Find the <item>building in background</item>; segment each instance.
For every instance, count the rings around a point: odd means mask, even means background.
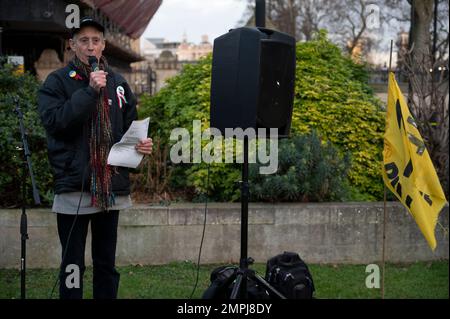
[[[152,61],[156,60],[160,56],[163,51],[171,51],[172,55],[176,55],[177,49],[181,42],[168,42],[163,38],[147,38],[142,40],[142,47],[141,51],[147,60]]]
[[[104,53],[112,69],[120,73],[126,78],[133,90],[138,94],[151,91],[152,79],[152,70],[140,52],[140,37],[162,2],[162,0],[113,0],[51,0],[1,0],[0,3],[1,53],[5,55],[23,57],[25,69],[43,80],[53,71],[65,65],[74,56],[69,46],[70,30],[66,27],[67,5],[74,4],[80,8],[80,16],[91,16],[98,20],[106,27],[106,47]]]
[[[141,52],[149,63],[154,73],[156,79],[153,94],[157,92],[163,87],[164,87],[168,79],[180,73],[184,65],[198,62],[198,60],[212,52],[213,46],[209,41],[207,35],[202,35],[202,41],[198,44],[188,42],[186,33],[183,36],[182,42],[169,42],[162,38],[147,38],[142,40],[142,47]]]
[[[198,44],[188,43],[186,34],[184,34],[183,39],[181,43],[177,48],[176,53],[178,60],[188,62],[196,61],[212,52],[213,46],[209,41],[207,35],[203,35],[200,43]]]

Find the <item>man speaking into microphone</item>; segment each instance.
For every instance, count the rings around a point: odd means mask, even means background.
[[[62,256],[59,283],[60,298],[83,298],[83,274],[85,270],[85,246],[89,223],[91,224],[93,273],[93,298],[98,299],[112,299],[117,297],[120,276],[115,267],[115,259],[119,210],[131,207],[130,186],[127,168],[106,165],[109,151],[113,144],[119,141],[133,121],[137,119],[136,99],[129,86],[123,77],[109,68],[103,53],[105,46],[105,30],[102,24],[87,16],[80,20],[80,27],[72,30],[70,42],[70,48],[76,55],[65,67],[55,71],[48,76],[38,93],[38,107],[41,119],[47,135],[49,161],[53,170],[55,196],[52,209],[56,214],[58,233],[62,250]],[[136,151],[146,155],[152,152],[152,139],[146,138],[136,145]]]

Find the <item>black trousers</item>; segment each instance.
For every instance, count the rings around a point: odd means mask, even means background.
[[[57,222],[58,232],[62,249],[62,261],[60,272],[60,299],[83,299],[83,275],[85,271],[85,246],[89,223],[91,223],[92,252],[93,272],[93,295],[94,299],[116,299],[118,290],[120,275],[115,268],[115,258],[117,239],[117,230],[118,224],[119,210],[85,215],[77,215],[57,214]],[[71,234],[65,257],[64,252],[67,244],[67,240],[75,217],[77,218]]]

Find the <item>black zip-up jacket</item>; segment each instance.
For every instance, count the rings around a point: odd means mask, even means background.
[[[96,107],[97,101],[100,96],[89,84],[89,79],[80,74],[71,61],[67,66],[51,73],[44,82],[38,93],[38,107],[41,119],[47,133],[48,151],[48,158],[53,170],[54,182],[54,190],[56,194],[80,191],[90,191],[89,142],[90,119]],[[134,120],[137,120],[136,99],[125,79],[120,75],[108,68],[107,85],[103,90],[107,90],[110,107],[110,117],[114,143],[118,142]],[[130,194],[129,176],[128,169],[123,167],[117,167],[118,174],[112,174],[112,190],[115,195],[126,195]],[[120,108],[119,95],[123,90],[125,99],[121,99],[122,103]]]

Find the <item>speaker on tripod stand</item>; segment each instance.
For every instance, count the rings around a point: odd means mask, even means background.
[[[278,128],[278,137],[288,137],[290,130],[294,92],[295,70],[295,39],[287,34],[263,28],[244,27],[233,30],[215,39],[213,53],[211,87],[210,125],[220,130],[225,135],[225,128],[274,128]]]
[[[240,128],[244,130],[252,128],[258,133],[260,128],[265,128],[268,132],[272,128],[277,128],[278,134],[268,136],[274,138],[289,137],[291,122],[294,92],[295,70],[295,39],[287,34],[264,28],[243,27],[231,30],[226,34],[216,38],[214,42],[212,68],[211,89],[210,126],[216,128],[225,136],[227,128],[232,129]],[[234,282],[233,288],[229,298],[234,299],[239,298],[243,299],[248,298],[248,292],[247,285],[250,281],[265,289],[272,298],[286,298],[247,266],[254,261],[247,256],[248,230],[248,205],[249,195],[248,172],[248,136],[244,135],[243,151],[244,159],[242,170],[241,193],[241,248],[240,265],[231,275],[226,282]]]

